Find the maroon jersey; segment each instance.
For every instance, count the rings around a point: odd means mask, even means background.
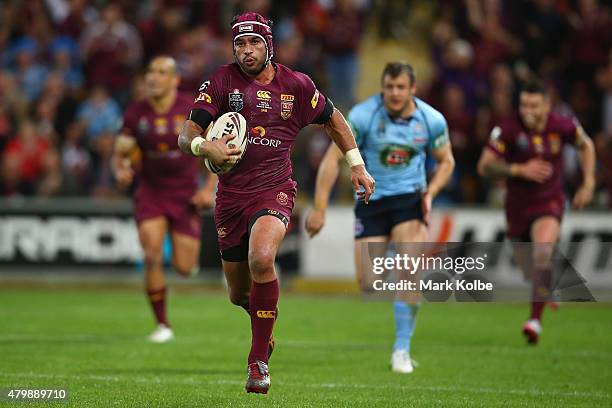
[[[157,114],[147,100],[132,103],[127,109],[124,115],[124,121],[121,133],[134,137],[142,153],[142,170],[140,176],[140,185],[161,190],[172,189],[176,194],[176,189],[193,192],[197,187],[199,170],[197,159],[180,151],[177,144],[178,135],[190,111],[192,100],[189,96],[178,94],[174,104],[166,113]]]
[[[236,63],[222,66],[201,87],[193,108],[206,110],[215,118],[229,111],[240,112],[246,119],[248,130],[248,146],[241,160],[231,172],[219,176],[219,192],[238,193],[251,193],[264,191],[281,185],[291,179],[292,171],[290,157],[290,149],[300,129],[314,122],[323,111],[326,103],[325,97],[317,90],[313,82],[307,75],[293,71],[283,65],[274,63],[275,76],[271,83],[264,85],[245,75]]]
[[[575,144],[577,139],[577,133],[579,126],[575,120],[550,112],[545,128],[542,132],[528,130],[518,118],[506,121],[492,130],[488,148],[509,163],[523,163],[533,158],[540,158],[550,163],[553,167],[553,173],[549,179],[542,184],[517,177],[508,177],[507,183],[506,206],[516,203],[520,208],[533,204],[545,202],[554,198],[563,197],[563,186],[562,182],[563,168],[563,148],[565,144]]]

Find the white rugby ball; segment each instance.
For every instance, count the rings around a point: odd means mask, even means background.
[[[231,148],[236,148],[240,149],[240,153],[235,161],[228,162],[221,166],[214,165],[209,159],[205,158],[204,163],[208,170],[216,174],[223,174],[228,172],[233,169],[243,156],[246,150],[248,143],[247,134],[248,136],[246,119],[239,112],[228,112],[219,117],[212,126],[206,137],[206,141],[213,141],[219,139],[228,134],[233,134],[237,136],[228,142],[227,146]]]

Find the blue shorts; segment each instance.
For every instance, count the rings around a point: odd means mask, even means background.
[[[406,194],[384,197],[371,202],[367,205],[362,201],[358,201],[355,207],[355,229],[354,234],[355,238],[361,238],[373,236],[389,236],[393,227],[403,222],[417,219],[424,222],[421,204],[422,192],[415,192]]]

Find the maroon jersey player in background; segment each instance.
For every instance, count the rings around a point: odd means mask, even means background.
[[[220,175],[215,212],[215,218],[224,271],[228,284],[231,302],[245,309],[251,317],[252,342],[248,363],[247,392],[267,393],[270,386],[268,363],[273,326],[277,315],[279,285],[274,267],[275,257],[285,234],[296,194],[296,185],[291,176],[290,149],[300,129],[312,123],[323,124],[327,132],[344,153],[351,168],[353,182],[361,197],[368,201],[374,187],[374,181],[366,171],[351,131],[343,116],[324,95],[319,92],[308,76],[271,61],[273,50],[271,22],[257,13],[245,13],[232,20],[232,34],[235,63],[222,66],[200,87],[200,94],[179,137],[179,145],[183,151],[206,157],[218,166],[236,159],[237,149],[228,148],[226,143],[233,135],[211,142],[204,141],[202,134],[212,120],[229,111],[240,112],[246,119],[248,129],[248,146],[242,159],[229,173]]]
[[[201,220],[198,208],[211,205],[217,177],[210,176],[206,186],[198,191],[198,160],[184,154],[176,147],[177,135],[191,107],[193,98],[176,92],[179,82],[174,59],[164,56],[158,56],[149,64],[145,79],[147,95],[146,100],[134,102],[126,110],[122,129],[116,140],[114,163],[117,182],[124,187],[132,183],[134,173],[129,158],[138,147],[142,154],[142,164],[135,193],[135,216],[138,226],[139,238],[144,252],[146,289],[158,327],[149,337],[150,341],[159,343],[171,340],[173,335],[166,313],[166,286],[163,271],[162,247],[167,231],[171,230],[173,267],[184,277],[197,273],[200,248]]]
[[[489,144],[485,147],[478,165],[479,174],[490,177],[506,177],[507,188],[505,202],[508,237],[515,242],[534,242],[533,254],[520,254],[520,245],[516,244],[515,253],[519,262],[528,257],[533,261],[530,273],[533,287],[530,319],[523,325],[523,332],[531,344],[536,344],[542,331],[541,318],[545,302],[550,296],[551,261],[554,245],[558,239],[565,203],[563,188],[563,148],[567,143],[578,148],[584,181],[573,198],[573,207],[580,210],[592,200],[595,181],[594,177],[595,157],[593,144],[576,120],[558,115],[550,111],[550,102],[544,86],[537,81],[531,81],[524,86],[520,94],[519,107],[519,117],[493,128]]]

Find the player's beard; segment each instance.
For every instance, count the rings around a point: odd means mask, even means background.
[[[535,129],[540,121],[540,118],[534,115],[523,115],[523,121],[525,125],[528,129]]]
[[[241,69],[249,76],[254,77],[258,75],[260,73],[265,69],[267,63],[266,61],[262,61],[261,63],[256,65],[252,67],[248,67],[241,62],[240,59],[236,58],[236,60]]]

